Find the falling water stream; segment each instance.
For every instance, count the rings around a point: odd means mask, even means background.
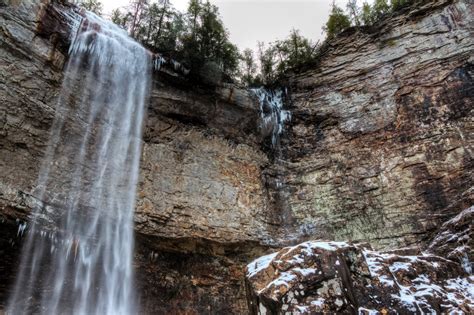
[[[126,32],[115,25],[87,12],[85,19],[80,23],[70,49],[70,56],[66,70],[62,88],[54,115],[49,142],[42,164],[36,188],[33,193],[38,202],[30,221],[23,250],[19,273],[7,306],[7,314],[108,314],[115,315],[136,313],[133,284],[133,213],[141,147],[141,129],[151,78],[150,71],[151,61],[147,51],[127,36]]]
[[[262,87],[261,88],[251,89],[258,99],[260,106],[260,115],[261,117],[260,126],[263,136],[271,136],[272,146],[275,150],[279,145],[280,137],[284,130],[285,123],[291,119],[291,113],[287,110],[283,109],[283,90],[269,90]]]

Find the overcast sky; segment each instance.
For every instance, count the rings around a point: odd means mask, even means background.
[[[257,41],[269,42],[287,37],[292,28],[299,29],[303,35],[314,40],[322,39],[323,37],[321,28],[326,21],[329,13],[332,0],[211,0],[211,3],[216,4],[219,8],[222,19],[230,34],[231,41],[236,44],[242,50],[246,48],[256,49]],[[108,13],[114,8],[126,6],[130,0],[100,0],[104,5],[104,13]],[[185,11],[189,0],[171,0],[175,8],[181,11]],[[347,0],[335,0],[341,7],[345,7]],[[362,4],[362,0],[358,1]]]

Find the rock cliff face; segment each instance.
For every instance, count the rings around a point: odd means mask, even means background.
[[[347,32],[331,43],[316,68],[290,78],[292,98],[291,109],[293,118],[287,140],[283,146],[284,192],[287,197],[285,208],[295,227],[291,234],[314,238],[361,241],[369,240],[379,248],[423,244],[441,223],[472,204],[473,132],[472,115],[473,105],[473,5],[471,1],[430,1],[423,6],[409,9],[371,29]]]
[[[136,260],[143,313],[231,312],[244,313],[247,308],[245,296],[243,267],[251,258],[262,253],[263,245],[271,241],[264,217],[267,206],[266,192],[262,178],[262,171],[269,163],[268,157],[261,151],[258,129],[258,106],[249,92],[230,86],[196,88],[167,70],[156,73],[144,135],[143,154],[136,215],[137,247]],[[0,221],[3,229],[0,238],[1,255],[0,270],[0,310],[6,301],[9,286],[14,278],[23,233],[18,233],[19,226],[25,223],[31,209],[42,200],[36,200],[33,193],[41,159],[46,147],[63,75],[62,71],[67,58],[69,12],[74,12],[72,7],[55,2],[51,5],[36,1],[17,1],[0,6],[1,26],[1,59],[0,152]],[[69,128],[74,129],[74,121]]]
[[[411,8],[372,29],[349,31],[331,42],[318,65],[289,79],[289,97],[287,105],[292,114],[278,150],[269,149],[259,131],[259,105],[251,93],[231,85],[213,86],[195,86],[179,75],[164,71],[156,71],[145,131],[137,207],[135,217],[137,241],[136,264],[143,313],[212,314],[249,312],[245,284],[245,265],[268,249],[309,239],[370,241],[376,249],[427,244],[441,224],[472,205],[473,81],[473,4],[467,0],[437,0],[419,8]],[[34,205],[41,202],[33,194],[40,161],[45,149],[62,79],[62,69],[67,59],[68,23],[56,23],[70,20],[71,7],[60,2],[30,1],[0,1],[0,227],[0,311],[8,293],[8,286],[14,278],[23,231],[19,230]],[[449,246],[434,253],[457,259]],[[447,230],[458,223],[443,226]]]

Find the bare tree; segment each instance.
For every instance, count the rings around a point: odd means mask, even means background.
[[[352,22],[355,26],[359,26],[361,25],[359,17],[360,15],[360,9],[358,5],[357,4],[357,0],[348,0],[347,7],[347,11],[348,9],[349,16]]]
[[[130,35],[133,37],[137,36],[136,35],[136,31],[137,27],[140,23],[143,16],[143,12],[146,7],[148,4],[148,0],[131,0],[130,7],[131,5],[131,13],[133,17],[131,26],[130,31]]]

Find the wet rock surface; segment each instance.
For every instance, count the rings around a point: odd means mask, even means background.
[[[461,263],[472,260],[472,211],[464,210],[472,206],[473,80],[473,4],[466,0],[437,0],[386,21],[375,31],[348,32],[333,41],[317,66],[290,78],[286,108],[293,118],[287,124],[279,149],[270,149],[259,132],[259,105],[251,93],[231,85],[196,86],[168,70],[156,73],[146,123],[135,223],[137,239],[135,263],[143,313],[210,314],[245,314],[250,310],[245,297],[253,291],[253,299],[261,298],[269,312],[285,305],[297,312],[296,305],[350,312],[363,307],[380,310],[390,309],[390,303],[401,303],[397,297],[407,290],[421,292],[421,286],[429,284],[434,291],[418,306],[399,305],[400,312],[410,312],[411,308],[443,310],[471,310],[465,293],[457,289],[467,283],[453,280],[466,273]],[[67,55],[67,42],[62,34],[40,27],[47,2],[37,0],[0,3],[0,245],[0,311],[6,301],[9,285],[14,278],[22,237],[18,232],[34,206],[55,207],[36,199],[33,193],[40,164],[48,139]],[[289,269],[311,296],[294,298],[303,304],[292,304],[284,285],[256,294],[254,280],[263,285],[276,279],[271,274],[250,279],[245,289],[245,265],[268,251],[269,246],[277,247],[316,238],[369,241],[376,249],[431,244],[425,257],[419,253],[384,254],[356,245],[348,244],[334,251],[311,249],[319,258],[304,260],[308,268],[314,268],[313,259],[326,274],[324,279],[287,262],[273,270],[282,273]],[[389,271],[394,262],[407,265],[411,275]],[[343,291],[336,298],[319,301],[319,295],[333,294],[338,288]],[[385,275],[397,285],[385,287],[380,281]],[[456,297],[444,309],[441,303],[451,293]],[[381,266],[379,270],[370,270],[370,258]],[[347,268],[333,266],[339,257]],[[249,305],[254,312],[257,304]]]
[[[472,274],[474,258],[474,236],[473,238],[474,229],[473,225],[474,219],[474,207],[471,207],[464,210],[454,218],[444,223],[434,238],[430,243],[427,249],[428,252],[456,261],[461,264],[465,271]]]

